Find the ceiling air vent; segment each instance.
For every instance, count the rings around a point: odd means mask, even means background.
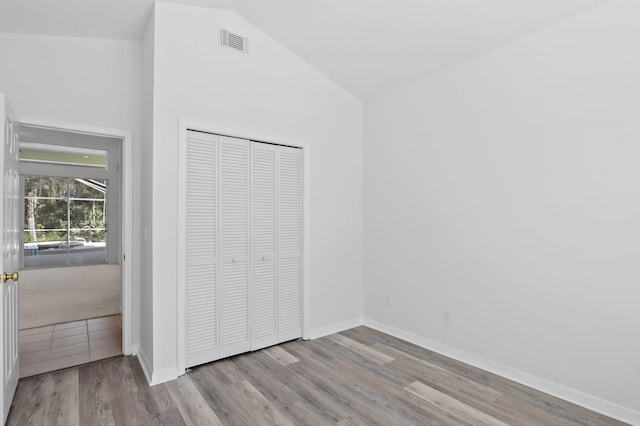
[[[232,33],[225,29],[220,29],[220,38],[221,46],[226,47],[235,51],[247,54],[248,52],[248,38]]]

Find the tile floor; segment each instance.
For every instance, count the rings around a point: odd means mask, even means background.
[[[115,356],[122,354],[122,328],[120,315],[110,316],[21,330],[19,332],[20,374],[20,378],[27,377]]]

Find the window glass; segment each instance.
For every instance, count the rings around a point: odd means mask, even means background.
[[[86,148],[70,147],[60,145],[26,142],[20,142],[20,150],[19,157],[20,161],[38,163],[46,163],[64,165],[71,165],[107,169],[108,160],[107,151],[103,150]]]
[[[106,255],[106,196],[107,180],[101,180],[70,178],[58,178],[34,176],[26,176],[24,181],[25,189],[24,246],[24,268],[96,264],[105,263]]]

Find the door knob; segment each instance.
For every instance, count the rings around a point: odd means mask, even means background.
[[[10,279],[16,282],[18,281],[19,277],[19,273],[14,271],[12,274],[8,274],[5,272],[3,276],[3,282],[5,282],[5,283]]]

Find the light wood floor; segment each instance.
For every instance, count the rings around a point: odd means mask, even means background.
[[[330,425],[478,425],[482,424],[541,425],[611,425],[622,424],[611,419],[367,328],[360,327],[313,341],[291,342],[264,350],[219,361],[196,368],[175,381],[149,387],[135,357],[122,357],[21,380],[7,424],[16,425],[208,425],[224,424],[245,425]]]
[[[109,358],[122,353],[122,328],[120,315],[109,316],[26,329],[19,331],[20,377],[22,378],[103,359]]]

